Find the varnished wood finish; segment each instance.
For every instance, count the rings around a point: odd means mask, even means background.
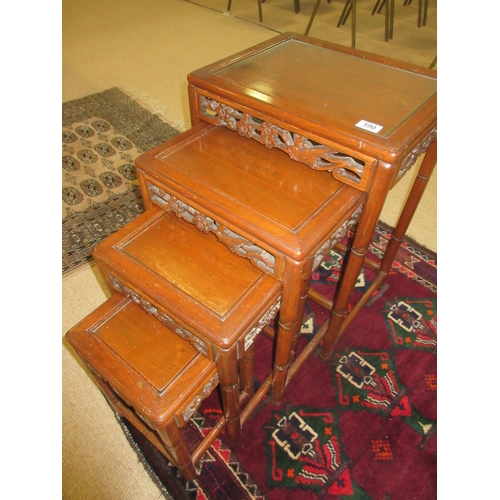
[[[347,223],[361,206],[365,197],[364,193],[338,181],[327,172],[314,172],[275,149],[268,149],[253,141],[243,139],[227,129],[201,123],[172,140],[140,156],[136,161],[137,171],[145,205],[148,209],[156,205],[190,221],[202,231],[212,232],[234,252],[248,257],[257,268],[262,264],[257,257],[259,248],[273,256],[273,263],[263,268],[268,274],[283,282],[283,289],[274,362],[275,381],[272,396],[277,402],[283,395],[274,393],[275,386],[279,392],[285,387],[288,369],[295,353],[313,266],[321,246],[330,242],[328,249],[333,247],[332,235],[347,231]],[[233,237],[230,241],[220,235],[225,227]],[[247,253],[239,251],[250,244],[253,248]]]
[[[156,207],[153,207],[96,247],[92,255],[99,264],[111,290],[131,297],[152,315],[188,341],[210,360],[216,361],[218,368],[228,435],[234,442],[238,442],[241,436],[239,393],[238,359],[245,357],[245,343],[251,343],[253,330],[263,316],[269,322],[266,312],[276,310],[281,290],[280,283],[258,270],[247,261],[233,254],[211,234],[204,234],[181,219]],[[246,387],[253,385],[253,373],[247,368],[242,371],[242,384]]]
[[[390,163],[418,143],[418,135],[422,128],[431,129],[436,123],[437,84],[435,71],[305,36],[284,34],[193,72],[187,78],[192,87],[191,101],[192,119],[194,123],[202,119],[196,94],[203,91],[260,113],[271,121],[275,120],[298,131],[331,141]],[[354,126],[362,119],[384,126],[378,135]]]
[[[112,292],[118,292],[67,334],[68,340],[91,369],[96,381],[112,405],[180,468],[187,480],[196,477],[195,464],[225,427],[232,442],[240,441],[242,426],[270,390],[272,402],[280,403],[287,384],[323,340],[322,357],[330,356],[338,338],[376,288],[383,283],[436,162],[436,72],[299,35],[285,34],[188,75],[193,128],[138,158],[136,164],[146,212],[96,247],[93,254]],[[426,156],[373,284],[348,315],[348,303],[388,192],[422,154]],[[356,222],[357,226],[333,303],[309,291],[312,270]],[[218,382],[221,386],[223,415],[191,454],[186,447],[179,430]],[[295,356],[307,295],[330,309],[330,319],[299,355]],[[253,388],[254,338],[262,329],[276,341],[272,370],[257,390]],[[361,119],[382,126],[376,134],[355,126]],[[280,307],[276,334],[266,326]]]
[[[333,178],[326,172],[314,172],[293,161],[275,149],[267,149],[252,141],[244,141],[233,133],[223,128],[200,124],[165,144],[140,156],[136,162],[141,189],[146,207],[163,204],[152,196],[150,186],[157,186],[176,199],[261,247],[276,257],[276,265],[278,269],[283,266],[282,254],[299,261],[314,252],[340,222],[344,220],[362,203],[364,196]],[[278,278],[283,271],[279,270],[275,274]]]
[[[322,350],[322,357],[329,357],[345,322],[348,303],[388,192],[411,167],[420,155],[429,153],[424,162],[426,179],[434,168],[437,139],[437,79],[435,71],[305,36],[288,33],[281,35],[191,73],[188,77],[191,118],[193,125],[203,121],[231,129],[241,137],[281,151],[312,169],[329,170],[336,179],[367,193],[361,216],[331,311],[330,320]],[[397,236],[383,265],[384,271],[390,266],[400,240],[414,213],[423,188],[418,186],[409,198],[403,213]],[[284,377],[276,377],[273,383],[273,401],[279,401],[284,387]],[[360,119],[383,127],[374,133],[356,126]],[[385,272],[381,270],[376,284],[383,283]],[[316,171],[318,186],[323,181]],[[342,162],[342,154],[351,160]],[[298,294],[299,286],[297,281],[294,285]]]
[[[117,412],[129,420],[140,429],[146,424],[154,437],[152,441],[180,470],[186,479],[193,479],[196,475],[193,460],[179,432],[204,397],[208,396],[217,385],[217,369],[216,364],[197,352],[192,346],[133,303],[131,299],[116,294],[69,331],[66,338],[91,371],[98,385]]]

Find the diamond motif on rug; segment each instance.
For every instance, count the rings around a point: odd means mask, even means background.
[[[433,351],[437,348],[437,323],[436,300],[431,298],[427,299],[422,299],[407,297],[397,298],[391,302],[385,304],[386,323],[388,327],[394,347],[406,349],[419,349]]]
[[[268,464],[268,484],[272,487],[312,490],[319,494],[327,492],[342,476],[341,487],[346,491],[352,491],[353,487],[349,474],[344,474],[350,462],[341,449],[340,429],[337,416],[328,409],[311,409],[299,407],[291,407],[281,411],[272,412],[273,421],[266,424],[263,429],[266,433]],[[341,485],[335,484],[337,488]]]

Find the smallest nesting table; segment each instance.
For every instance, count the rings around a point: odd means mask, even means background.
[[[195,464],[208,445],[209,437],[205,438],[193,453],[189,452],[180,430],[192,416],[204,398],[208,396],[218,384],[216,365],[198,352],[184,340],[164,326],[153,317],[145,312],[129,298],[114,295],[68,332],[66,338],[90,370],[93,379],[118,414],[124,417],[175,464],[186,479],[194,479],[196,475]]]

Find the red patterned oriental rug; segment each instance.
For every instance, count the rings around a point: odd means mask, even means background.
[[[437,498],[437,360],[437,256],[408,239],[404,240],[381,294],[376,294],[355,318],[339,341],[332,357],[327,361],[312,355],[287,386],[284,402],[278,407],[266,401],[244,426],[242,442],[236,446],[229,444],[224,433],[212,446],[199,463],[201,473],[195,481],[186,482],[177,471],[144,437],[125,422],[121,421],[125,432],[149,474],[167,498],[201,500],[244,500],[248,499],[295,500],[330,499],[341,500],[431,500]],[[221,413],[217,397],[213,394],[203,404],[185,431],[191,442],[196,442],[209,430]],[[333,298],[343,257],[332,251],[313,277],[313,288]],[[302,331],[304,338],[318,330],[327,318],[327,311],[309,301]],[[270,364],[272,348],[271,341],[261,335],[256,346],[256,377],[260,383]],[[390,228],[380,223],[370,249],[370,258],[379,260],[390,238]],[[355,293],[361,295],[375,277],[373,272],[365,269],[359,277]]]

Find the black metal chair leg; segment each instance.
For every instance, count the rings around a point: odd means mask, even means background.
[[[321,0],[317,0],[307,26],[306,28],[305,35],[308,35],[317,11]]]
[[[339,27],[342,25],[344,25],[348,17],[351,10],[351,0],[346,0],[346,1],[345,5],[338,22],[337,27]]]

